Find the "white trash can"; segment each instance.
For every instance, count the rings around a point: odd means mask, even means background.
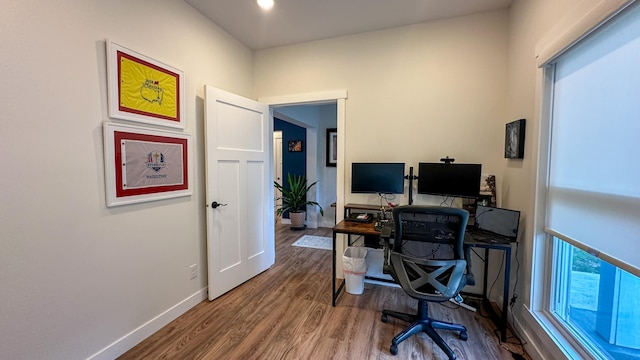
[[[346,286],[346,292],[351,294],[358,295],[363,293],[364,289],[364,281],[367,268],[366,261],[367,248],[363,247],[346,247],[343,257],[343,269]]]

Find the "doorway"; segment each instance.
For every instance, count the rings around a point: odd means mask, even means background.
[[[302,106],[333,104],[333,112],[335,116],[335,124],[338,134],[344,133],[346,118],[346,106],[347,90],[335,90],[323,92],[267,97],[259,97],[259,101],[270,106],[271,118],[276,114],[287,117],[281,112],[287,112],[287,108]],[[337,166],[332,168],[331,182],[335,189],[335,197],[333,202],[322,203],[325,215],[319,218],[319,213],[315,215],[315,223],[327,227],[332,227],[336,221],[341,221],[343,216],[341,209],[344,205],[344,138],[338,135],[337,148]],[[307,139],[307,149],[311,149],[307,154],[307,163],[306,167],[307,177],[310,181],[321,180],[316,190],[316,201],[322,197],[322,186],[329,181],[319,178],[319,174],[327,168],[324,157],[325,135],[325,128],[330,127],[325,125],[321,129],[320,125],[312,126],[306,125]],[[335,207],[331,207],[332,203],[335,203]],[[289,117],[288,121],[295,118]]]
[[[324,211],[324,216],[320,216],[317,211],[307,218],[306,224],[308,228],[331,227],[335,226],[335,208],[330,205],[335,203],[337,195],[336,191],[337,179],[335,166],[327,166],[325,157],[326,141],[326,130],[337,126],[337,106],[335,101],[322,104],[291,105],[273,108],[274,128],[274,134],[281,133],[281,144],[274,151],[274,164],[280,163],[280,154],[282,163],[281,170],[274,167],[274,171],[283,171],[281,176],[274,172],[274,180],[286,182],[288,174],[303,175],[308,179],[309,183],[318,182],[312,190],[309,200],[317,201],[322,207]],[[282,223],[289,224],[288,218],[282,218]],[[292,144],[301,146],[292,148]],[[274,142],[278,142],[277,137],[274,137]]]

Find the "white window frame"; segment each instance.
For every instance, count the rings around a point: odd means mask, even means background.
[[[529,250],[532,255],[531,264],[532,273],[530,302],[527,307],[534,320],[544,329],[554,342],[555,348],[548,348],[554,358],[566,357],[573,359],[593,358],[551,312],[551,299],[555,298],[553,285],[554,271],[553,260],[554,256],[553,235],[545,232],[545,213],[547,206],[547,190],[549,170],[552,101],[555,69],[553,61],[627,7],[637,0],[585,0],[581,2],[554,27],[541,40],[536,47],[536,54],[538,69],[536,73],[536,104],[534,117],[538,120],[538,128],[533,130],[538,134],[537,153],[538,157],[533,170],[536,175],[535,186],[531,195],[532,205],[530,212],[533,216],[532,244]],[[575,246],[580,245],[569,242]]]

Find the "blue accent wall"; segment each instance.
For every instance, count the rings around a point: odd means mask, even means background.
[[[274,130],[282,130],[282,141],[283,147],[282,151],[283,161],[283,186],[287,189],[287,173],[306,176],[306,152],[307,148],[306,133],[306,129],[302,127],[286,122],[277,118],[274,118]],[[288,146],[289,141],[302,140],[302,152],[289,152]]]

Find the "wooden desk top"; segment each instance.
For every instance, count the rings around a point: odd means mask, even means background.
[[[374,222],[365,222],[347,221],[343,220],[335,226],[333,228],[333,233],[353,234],[364,235],[370,235],[379,236],[380,232],[374,229]]]
[[[380,232],[374,229],[374,222],[365,222],[347,221],[343,220],[334,227],[333,228],[333,233],[336,234],[340,233],[344,234],[361,235],[368,235],[379,236]],[[511,248],[511,243],[492,243],[476,241],[470,234],[466,233],[464,241],[465,246],[506,250]]]

